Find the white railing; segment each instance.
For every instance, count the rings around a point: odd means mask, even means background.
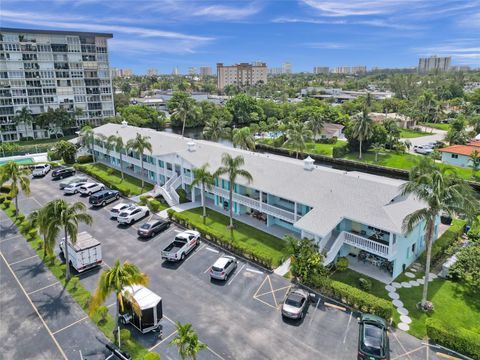
[[[356,247],[374,254],[384,257],[389,257],[389,246],[380,243],[349,232],[345,232],[345,243]]]
[[[330,248],[327,252],[325,256],[324,264],[327,265],[331,263],[334,260],[340,249],[343,246],[344,242],[344,232],[341,232],[337,237],[334,242]]]
[[[178,177],[178,175],[171,184],[170,187],[174,190],[179,187],[182,183],[182,177]]]

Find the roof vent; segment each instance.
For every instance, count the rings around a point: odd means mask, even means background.
[[[196,150],[196,143],[192,141],[191,141],[187,143],[188,151],[193,152]]]
[[[128,122],[125,120],[124,119],[121,123],[122,128],[123,127],[127,127],[128,126]]]
[[[305,159],[304,160],[304,170],[312,171],[314,168],[314,160],[309,156]]]

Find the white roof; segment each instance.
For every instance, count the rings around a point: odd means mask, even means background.
[[[131,285],[133,286],[128,286],[123,289],[123,292],[128,291],[132,296],[135,301],[138,305],[141,310],[152,308],[156,306],[161,300],[161,297],[156,294],[147,288],[140,285]]]
[[[149,136],[152,144],[152,154],[158,156],[174,153],[183,158],[194,167],[199,167],[208,162],[212,172],[220,166],[222,153],[229,152],[232,156],[243,155],[245,162],[245,169],[251,173],[253,180],[249,185],[242,177],[237,180],[239,184],[249,186],[265,192],[310,206],[312,210],[295,223],[297,227],[324,237],[344,218],[374,226],[387,231],[402,233],[402,223],[405,216],[417,209],[421,208],[422,204],[411,196],[404,198],[398,197],[403,181],[357,172],[346,172],[316,165],[312,171],[305,171],[303,161],[281,156],[252,152],[234,148],[208,141],[195,140],[197,150],[188,152],[188,143],[193,140],[178,135],[130,126],[124,127],[117,124],[106,124],[94,129],[95,133],[101,133],[107,136],[114,134],[122,136],[125,142],[139,134]]]
[[[84,231],[77,234],[77,238],[76,242],[73,246],[74,250],[78,252],[79,251],[90,248],[100,245],[100,242],[87,232]]]

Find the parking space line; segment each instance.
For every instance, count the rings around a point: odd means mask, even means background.
[[[175,325],[176,324],[173,320],[169,318],[165,315],[163,315],[164,318],[171,323]]]
[[[274,308],[272,309],[278,310],[278,307],[276,307],[264,301],[263,300],[256,297],[253,298],[258,301],[259,301],[268,306]]]
[[[415,349],[411,350],[392,359],[393,360],[399,359],[409,355],[422,349],[427,348],[427,355],[428,353],[428,347],[425,345],[423,345]],[[459,358],[451,357],[448,359],[457,359]],[[438,353],[437,354],[438,356]]]
[[[53,335],[55,335],[60,332],[69,328],[89,318],[90,317],[86,316],[82,318],[62,328],[54,332],[53,331]]]
[[[264,274],[263,272],[255,269],[249,268],[247,266],[246,271],[255,273],[260,274]]]
[[[349,318],[345,332],[344,338],[343,339],[343,343],[345,344],[348,333],[348,332],[352,318],[352,313],[351,311]]]
[[[159,342],[147,350],[150,352],[152,351],[157,347],[163,343],[178,332],[176,329],[175,331],[170,334],[166,337],[165,337]]]
[[[57,281],[51,284],[36,290],[29,292],[28,295],[30,295],[38,292],[53,286],[61,283],[58,281]]]
[[[208,346],[207,345],[207,350],[209,350],[209,351],[220,359],[223,360],[225,360],[222,356],[217,353]]]
[[[216,253],[219,253],[219,251],[208,246],[207,245],[206,250]]]
[[[268,274],[264,279],[260,285],[257,289],[257,290],[253,296],[253,298],[256,298],[258,293],[263,286],[266,280],[267,280]]]
[[[274,293],[288,288],[288,289],[291,288],[291,285],[287,285],[289,286],[286,286],[273,290],[273,287],[271,286],[271,291],[268,291],[264,293],[256,295],[257,297],[259,296],[263,296],[268,294],[272,294],[273,295]],[[269,283],[271,284],[271,282]]]
[[[0,242],[1,243],[11,240],[18,238],[23,237],[23,235],[15,235],[10,237],[9,237],[2,240]]]
[[[191,259],[194,255],[198,253],[202,250],[208,245],[204,244],[203,246],[195,250],[188,255],[188,258],[184,259],[183,263],[184,263]]]
[[[227,284],[228,285],[230,285],[233,281],[243,269],[246,265],[245,263],[240,269],[241,270],[237,271]]]
[[[60,346],[53,334],[46,323],[36,307],[28,295],[25,289],[20,282],[18,278],[6,260],[2,252],[0,252],[0,255],[6,264],[9,270],[12,274],[30,304],[34,310],[54,342],[63,358],[66,360],[68,360],[68,359],[62,348]]]
[[[406,355],[408,358],[409,359],[411,360],[411,356],[410,358],[409,354],[405,348],[396,335],[395,332],[392,332],[392,334],[396,340],[399,344],[402,349],[403,349],[404,353],[404,354],[401,355],[402,357]]]
[[[319,312],[318,307],[321,300],[321,299],[320,295],[319,298],[315,307],[315,311],[316,310],[313,315],[312,315],[309,323],[309,327],[310,327],[317,313]]]
[[[25,261],[32,259],[36,257],[38,257],[38,255],[35,255],[28,257],[21,260],[10,263],[9,265],[14,265],[22,262]]]
[[[210,264],[204,272],[203,271],[204,274],[210,271],[210,270],[212,266]]]

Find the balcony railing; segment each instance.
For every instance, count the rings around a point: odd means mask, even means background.
[[[377,255],[384,257],[388,257],[391,255],[390,251],[389,246],[380,243],[349,232],[344,232],[345,236],[344,243],[348,244]]]

